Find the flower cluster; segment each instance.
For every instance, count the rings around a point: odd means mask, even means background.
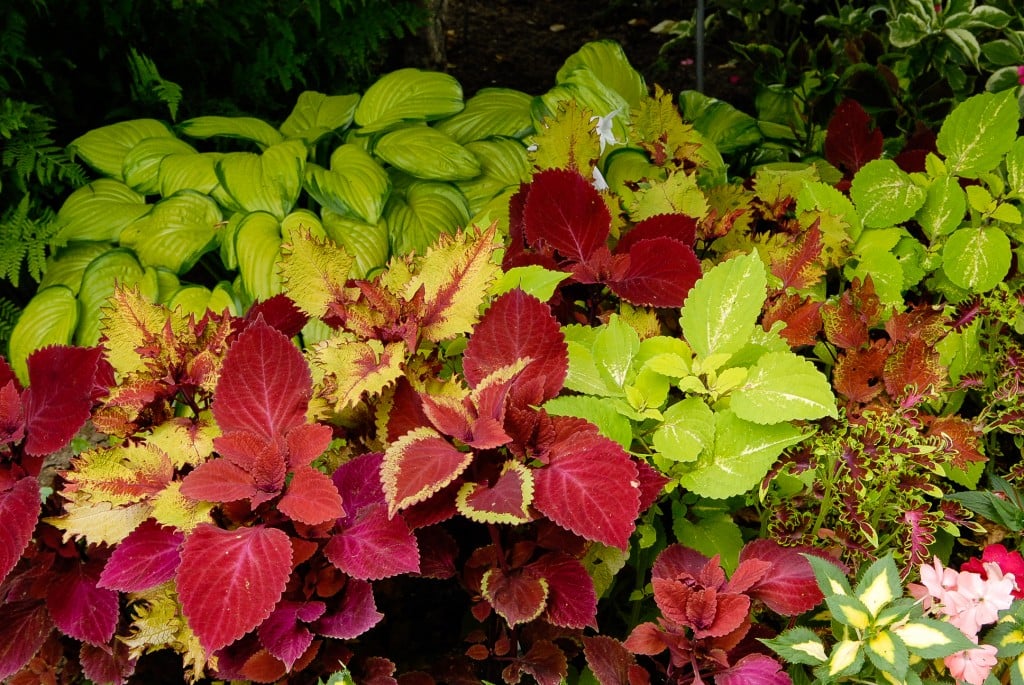
[[[962,565],[961,570],[944,567],[939,559],[935,558],[932,565],[921,565],[921,585],[910,584],[910,593],[921,602],[925,610],[955,626],[977,645],[982,627],[997,622],[1000,612],[1010,608],[1015,598],[1024,597],[1024,589],[1015,578],[1024,578],[1024,561],[1019,552],[1010,553],[1001,545],[991,545],[984,551],[981,559],[973,559]],[[959,682],[982,685],[997,662],[995,645],[982,644],[975,648],[961,651],[945,657],[944,662],[950,673]]]

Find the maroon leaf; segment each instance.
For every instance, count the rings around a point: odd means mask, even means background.
[[[673,239],[661,237],[639,241],[631,247],[626,268],[608,280],[608,286],[615,293],[632,304],[660,307],[681,307],[689,291],[701,276],[700,263],[691,247]]]
[[[256,484],[251,474],[225,459],[214,459],[201,464],[183,479],[180,491],[183,496],[199,501],[218,502],[226,502],[249,499],[257,494]]]
[[[740,564],[747,560],[757,560],[770,563],[772,568],[747,591],[750,596],[763,602],[773,611],[784,616],[793,616],[809,610],[818,605],[823,599],[809,562],[801,554],[804,550],[792,547],[784,547],[773,541],[765,539],[756,539],[747,544],[740,552],[739,559]]]
[[[344,515],[341,496],[331,479],[321,472],[307,466],[295,470],[286,492],[278,504],[279,510],[291,519],[310,525],[316,525],[339,518]]]
[[[873,127],[870,117],[859,103],[851,99],[845,99],[835,110],[827,128],[824,146],[825,157],[829,162],[842,169],[851,176],[868,162],[881,157],[884,140],[881,130]]]
[[[338,569],[355,578],[367,580],[377,580],[401,574],[418,572],[420,565],[419,550],[416,538],[400,515],[389,519],[386,505],[382,502],[362,507],[341,532],[333,536],[324,549],[325,555]]]
[[[508,667],[503,672],[503,677],[511,684],[519,681],[518,672],[525,672],[533,676],[539,685],[560,685],[565,679],[568,673],[567,662],[565,654],[557,645],[547,640],[536,640],[525,655],[518,658]]]
[[[636,666],[636,660],[633,654],[627,650],[622,643],[611,637],[598,635],[594,636],[583,637],[584,651],[587,663],[594,674],[600,685],[630,685],[629,671],[631,666]]]
[[[31,455],[42,455],[51,453],[65,447],[89,418],[93,399],[94,383],[101,351],[98,347],[88,348],[53,346],[34,351],[28,359],[29,386],[22,395],[25,413],[27,438],[24,451]]]
[[[574,170],[550,169],[539,172],[533,177],[523,214],[526,240],[535,247],[547,244],[564,256],[578,262],[585,262],[598,247],[605,245],[610,231],[611,217],[608,209],[600,194],[587,179]]]
[[[312,380],[308,367],[301,353],[288,337],[258,318],[248,329],[241,333],[226,355],[216,389],[213,405],[214,417],[223,433],[247,431],[272,441],[275,436],[284,435],[290,429],[305,423],[305,415],[311,394]]]
[[[640,221],[621,237],[616,246],[616,252],[622,254],[628,253],[637,242],[654,238],[669,238],[691,247],[695,242],[697,226],[696,219],[682,214],[674,213],[656,215]]]
[[[457,571],[456,562],[459,552],[458,544],[453,536],[438,526],[432,526],[415,532],[421,553],[419,574],[423,577],[437,579],[446,579],[454,577]]]
[[[388,446],[381,467],[381,480],[391,515],[408,506],[424,501],[454,481],[469,465],[473,458],[472,453],[461,452],[432,429],[424,427],[410,432]]]
[[[184,615],[206,651],[210,654],[233,642],[263,622],[271,613],[284,591],[291,569],[291,546],[287,534],[279,530],[264,527],[242,528],[228,531],[206,523],[200,525],[187,537],[182,550],[182,558],[177,577],[177,587]]]
[[[16,601],[0,604],[0,681],[6,682],[7,678],[21,670],[41,648],[53,630],[53,622],[48,613],[45,604],[40,601]]]
[[[137,592],[154,587],[172,578],[177,570],[181,558],[179,550],[185,536],[175,529],[163,526],[150,519],[141,524],[118,545],[107,561],[98,581],[99,587],[125,592]]]
[[[0,443],[17,443],[24,437],[25,425],[24,409],[17,381],[12,379],[6,382],[0,389]],[[1,357],[0,362],[4,363]]]
[[[317,634],[340,639],[352,639],[364,633],[378,623],[384,616],[376,610],[371,583],[362,580],[350,579],[345,586],[340,606],[335,610],[324,615],[313,625]]]
[[[717,672],[714,677],[715,685],[793,685],[790,677],[783,669],[781,663],[764,654],[748,654],[731,667],[725,670]]]
[[[308,316],[302,312],[292,300],[283,294],[277,294],[266,300],[255,303],[246,313],[245,320],[246,324],[254,323],[261,318],[270,326],[279,331],[287,337],[292,338],[299,334],[308,321]]]
[[[305,625],[315,621],[322,616],[326,608],[325,603],[318,601],[302,602],[282,601],[266,621],[260,624],[257,632],[261,642],[269,653],[284,663],[286,671],[290,671],[297,660],[302,656],[312,643],[313,634]]]
[[[0,493],[0,533],[0,583],[5,578],[18,561],[31,540],[41,509],[41,501],[38,481],[34,478],[23,478],[16,481],[11,488]]]
[[[99,568],[92,566],[75,565],[58,577],[48,589],[46,600],[47,608],[57,628],[66,635],[93,645],[102,645],[110,641],[116,628],[118,619],[118,593],[97,586]]]
[[[82,644],[79,655],[83,673],[90,681],[97,683],[104,683],[114,685],[123,685],[134,672],[136,660],[129,657],[129,649],[127,645],[119,640],[114,640],[111,646],[94,646],[86,643]]]
[[[483,576],[481,593],[499,615],[503,617],[512,626],[531,621],[539,617],[546,607],[548,599],[547,581],[521,569],[513,569],[507,572],[499,568],[491,568]]]
[[[577,560],[563,553],[551,553],[544,556],[528,566],[531,573],[544,578],[548,587],[548,608],[543,618],[549,622],[560,627],[571,628],[597,627],[596,619],[597,599],[592,580],[584,566]]]

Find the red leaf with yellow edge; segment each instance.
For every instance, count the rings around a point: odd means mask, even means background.
[[[527,523],[532,519],[529,508],[533,498],[533,480],[531,470],[518,461],[507,461],[503,467],[498,479],[491,485],[469,482],[460,487],[456,500],[456,505],[461,514],[477,522],[510,524]]]
[[[927,397],[932,396],[943,389],[947,375],[941,361],[937,349],[919,338],[913,338],[909,342],[895,345],[892,352],[885,361],[883,377],[887,393],[905,407],[915,406]]]
[[[373,594],[372,586],[368,581],[349,579],[342,593],[340,605],[329,611],[314,624],[315,633],[339,639],[353,639],[364,633],[378,623],[384,616],[377,611]]]
[[[278,503],[278,509],[291,519],[310,525],[318,525],[339,518],[344,515],[342,499],[332,480],[324,474],[308,466],[304,466],[295,471],[284,495]]]
[[[256,484],[251,474],[225,459],[214,459],[200,465],[183,479],[180,491],[183,496],[196,501],[219,502],[229,502],[254,498],[257,494]]]
[[[287,534],[277,529],[258,527],[225,530],[206,523],[199,525],[185,541],[176,582],[183,613],[208,655],[239,639],[269,617],[285,589],[291,570],[291,547]]]
[[[563,169],[547,169],[533,176],[523,213],[526,240],[535,247],[548,245],[566,258],[579,262],[586,262],[598,247],[605,246],[610,232],[611,216],[607,206],[599,193],[588,180],[577,172]]]
[[[14,482],[11,487],[0,493],[0,519],[3,523],[0,527],[0,583],[14,567],[31,540],[41,509],[41,501],[38,481],[34,478],[23,478]]]
[[[462,442],[467,443],[472,439],[472,424],[476,418],[467,401],[466,395],[436,395],[420,394],[421,409],[431,424],[441,432]]]
[[[407,573],[417,573],[420,568],[420,554],[417,540],[400,514],[390,518],[383,502],[362,507],[346,521],[341,530],[332,537],[325,547],[324,552],[330,562],[340,570],[353,577],[366,580],[377,580]]]
[[[97,586],[100,573],[98,565],[92,564],[86,565],[76,564],[55,578],[47,591],[46,604],[54,623],[60,631],[66,635],[93,645],[102,645],[110,641],[117,626],[119,605],[117,592]]]
[[[619,444],[601,435],[593,425],[586,421],[564,417],[555,417],[560,433],[559,439],[550,450],[547,466],[533,470],[535,485],[534,506],[557,524],[583,537],[626,550],[639,513],[640,487],[637,467]]]
[[[224,434],[240,431],[247,431],[272,441],[275,436],[284,435],[291,429],[306,422],[306,412],[311,395],[312,381],[308,367],[301,353],[289,339],[259,318],[249,328],[242,332],[228,351],[223,363],[212,408],[214,417]]]
[[[529,572],[545,579],[548,589],[548,603],[544,618],[548,622],[561,627],[581,629],[587,627],[597,628],[596,618],[597,600],[592,579],[584,566],[576,559],[564,553],[556,552],[546,554],[528,566]]]
[[[36,350],[28,358],[29,386],[22,395],[26,425],[25,452],[30,455],[42,455],[54,452],[66,446],[89,418],[93,401],[94,385],[101,353],[99,348],[87,348],[56,346]]]
[[[180,548],[185,536],[175,529],[162,526],[149,518],[119,543],[107,561],[98,581],[99,587],[125,592],[137,592],[154,587],[173,578],[180,563]]]
[[[500,615],[512,626],[531,621],[539,617],[547,606],[548,596],[548,585],[544,578],[535,576],[526,569],[512,569],[507,572],[499,568],[492,568],[484,573],[481,588],[481,594],[494,609]]]
[[[868,162],[881,157],[883,149],[883,135],[881,130],[873,127],[871,118],[860,104],[855,100],[846,98],[837,106],[827,127],[824,148],[825,157],[829,162],[842,169],[851,176]]]
[[[257,632],[261,643],[272,655],[284,663],[286,671],[290,671],[295,663],[309,647],[313,639],[313,634],[307,626],[321,617],[326,609],[326,605],[319,601],[300,602],[283,600],[278,605],[268,619],[259,625]]]
[[[617,269],[613,276],[607,279],[608,286],[613,292],[632,304],[659,307],[681,307],[688,293],[701,275],[700,263],[691,246],[670,238],[659,237],[639,241],[631,246],[624,269]]]
[[[420,427],[407,433],[387,447],[381,467],[381,480],[390,515],[406,507],[423,501],[455,480],[472,462],[473,454],[459,451],[432,428]]]

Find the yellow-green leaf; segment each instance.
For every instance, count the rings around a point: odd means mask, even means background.
[[[354,259],[332,241],[315,239],[307,232],[301,233],[290,243],[282,245],[282,258],[279,268],[282,283],[287,286],[289,296],[300,309],[314,318],[321,318],[326,315],[330,303],[344,301],[343,289]]]

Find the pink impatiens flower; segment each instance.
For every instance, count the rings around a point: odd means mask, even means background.
[[[983,551],[981,559],[973,558],[961,565],[961,571],[967,571],[980,574],[983,579],[987,578],[985,568],[986,564],[993,563],[998,565],[1003,575],[1012,577],[1015,582],[1015,588],[1012,595],[1017,599],[1024,599],[1024,558],[1019,551],[1009,552],[1002,544],[993,544],[987,546]],[[1020,69],[1024,75],[1024,65]]]
[[[994,563],[985,563],[984,568],[986,575],[984,579],[981,574],[962,571],[958,574],[956,590],[946,594],[956,613],[950,615],[949,622],[957,626],[968,636],[977,635],[983,625],[994,623],[998,620],[998,612],[1009,608],[1013,602],[1014,579],[1012,575],[1004,577],[998,565]]]
[[[969,685],[982,685],[997,662],[996,654],[998,649],[992,645],[982,645],[973,649],[961,651],[945,657],[944,662],[950,673],[959,682],[963,682]]]

